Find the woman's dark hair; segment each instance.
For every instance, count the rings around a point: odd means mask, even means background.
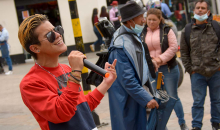
[[[105,6],[102,6],[101,9],[100,17],[107,17],[108,20],[109,18],[109,14],[108,14]]]
[[[95,15],[96,17],[98,13],[98,9],[96,8],[93,9],[92,18],[92,23],[94,26],[94,21]]]
[[[157,19],[161,19],[160,24],[164,24],[165,22],[164,23],[164,18],[162,16],[162,11],[158,9],[154,8],[152,8],[147,11],[147,16],[149,16],[151,14],[155,15],[159,18]],[[146,22],[147,22],[147,21],[146,20]]]

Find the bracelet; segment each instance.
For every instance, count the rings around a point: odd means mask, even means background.
[[[81,82],[81,79],[77,79],[76,77],[71,74],[73,73],[70,73],[70,76],[76,80],[76,81]]]
[[[70,88],[69,81],[73,82],[77,84],[81,84],[80,83],[70,79],[71,78],[68,78],[67,85],[68,86],[69,86]]]
[[[72,72],[78,72],[82,73],[82,71],[78,70],[72,70]]]

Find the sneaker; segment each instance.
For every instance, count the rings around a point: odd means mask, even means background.
[[[180,125],[181,130],[189,130],[189,129],[185,123]]]
[[[9,75],[14,73],[11,71],[9,71],[5,73],[5,75]]]
[[[103,44],[100,45],[100,50],[101,52],[105,50],[105,45]]]
[[[213,122],[212,125],[212,130],[220,130],[220,123]]]
[[[95,50],[93,43],[91,46],[90,44],[90,48],[93,53]]]
[[[201,130],[201,128],[195,127],[191,130]]]

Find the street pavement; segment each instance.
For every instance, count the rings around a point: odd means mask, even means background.
[[[13,65],[13,74],[8,76],[1,74],[0,77],[0,84],[1,82],[0,89],[0,130],[40,130],[40,128],[34,117],[33,117],[31,113],[28,109],[24,104],[21,97],[20,92],[19,86],[20,82],[25,75],[34,64],[34,60],[28,60],[26,64],[21,64]],[[185,116],[186,123],[191,130],[191,122],[192,118],[191,109],[193,102],[191,91],[191,86],[189,74],[185,74],[183,82],[178,91],[179,96],[182,102],[183,107]],[[97,128],[100,130],[111,130],[111,125],[109,108],[108,93],[106,93],[99,106],[95,110],[99,117],[101,123],[108,123],[108,125]],[[202,130],[211,130],[210,115],[210,102],[209,93],[208,91],[204,106],[204,111],[203,126]],[[180,130],[178,123],[178,119],[174,111],[173,111],[170,117],[168,124],[167,123],[168,130]],[[86,55],[88,60],[94,63],[96,62],[98,58],[95,53],[87,53]],[[63,57],[60,57],[59,60],[60,63],[68,64],[67,56]],[[4,66],[4,70],[8,70],[8,66]],[[91,86],[92,90],[96,87]]]

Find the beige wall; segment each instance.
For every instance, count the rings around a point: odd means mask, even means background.
[[[104,0],[77,0],[77,4],[79,16],[81,26],[83,41],[85,43],[89,43],[93,42],[97,40],[97,38],[93,31],[93,26],[91,20],[93,8],[98,8],[100,15],[101,8],[102,6],[106,6],[107,7],[106,1]],[[75,41],[72,26],[70,12],[68,0],[58,0],[59,11],[60,11],[61,22],[65,32],[64,35],[66,45],[75,45]],[[88,4],[85,4],[86,3]]]
[[[107,6],[106,1],[107,0],[77,0],[77,4],[79,15],[81,25],[83,41],[85,43],[93,42],[97,40],[97,38],[95,34],[94,34],[92,22],[91,20],[93,8],[98,8],[99,13],[97,14],[100,14],[101,8],[103,6]]]
[[[220,7],[220,0],[217,0],[217,7]],[[220,14],[220,8],[218,8],[218,14]]]
[[[10,51],[10,55],[18,54],[22,54],[23,52],[22,47],[19,41],[18,36],[18,25],[17,14],[15,8],[14,0],[0,0],[0,24],[1,24],[8,30],[9,34],[9,38],[8,42],[10,45],[11,46]],[[0,55],[1,57],[1,53]]]
[[[59,9],[61,22],[62,26],[64,29],[64,35],[65,43],[67,46],[70,45],[75,45],[75,41],[72,27],[70,12],[68,0],[56,0],[58,1],[58,5]]]

